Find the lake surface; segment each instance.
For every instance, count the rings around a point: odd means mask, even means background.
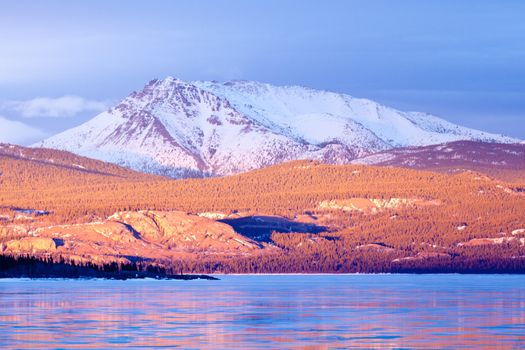
[[[144,280],[122,281],[90,280],[0,280],[0,346],[8,348],[93,348],[128,347],[141,348],[159,347],[244,349],[257,348],[420,348],[525,348],[525,276],[499,275],[248,275],[244,276],[219,276],[220,281],[164,281]]]

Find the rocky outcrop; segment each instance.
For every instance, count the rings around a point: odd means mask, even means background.
[[[0,251],[9,254],[40,253],[56,253],[77,261],[84,261],[87,256],[89,261],[100,262],[145,259],[168,259],[197,254],[245,255],[257,252],[262,247],[258,243],[236,232],[230,225],[206,218],[177,211],[128,211],[118,212],[106,219],[82,224],[44,226],[34,229],[24,228],[19,224],[11,226],[0,232],[2,237],[7,241],[0,246]],[[21,238],[8,240],[10,234]]]
[[[36,237],[23,237],[23,238],[11,240],[6,242],[3,251],[7,253],[15,254],[20,253],[29,253],[56,252],[57,246],[54,240],[50,238]]]
[[[122,212],[116,213],[108,219],[122,223],[135,232],[143,239],[149,241],[159,243],[171,249],[172,248],[200,249],[210,251],[234,250],[248,252],[259,247],[257,244],[249,239],[236,233],[232,227],[226,224],[203,217],[195,215],[191,215],[178,211],[163,212],[159,211],[140,211],[136,212]]]
[[[431,206],[440,205],[439,200],[429,200],[418,198],[393,198],[387,199],[351,198],[349,199],[338,199],[321,201],[318,205],[318,209],[325,210],[357,211],[369,214],[374,214],[389,209],[397,209],[412,206],[418,207],[425,206]]]
[[[475,238],[465,242],[458,243],[457,246],[475,247],[477,246],[488,245],[492,245],[508,243],[517,242],[521,245],[525,245],[525,238],[521,238],[519,239],[516,237],[498,237],[496,238]]]

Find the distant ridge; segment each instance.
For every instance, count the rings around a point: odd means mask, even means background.
[[[399,148],[383,151],[367,156],[353,160],[352,163],[357,164],[376,165],[428,170],[450,173],[456,173],[469,170],[478,172],[504,180],[516,180],[525,181],[525,143],[509,144],[468,141],[457,141],[437,145]]]

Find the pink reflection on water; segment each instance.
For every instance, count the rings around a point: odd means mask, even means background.
[[[436,347],[441,348],[513,348],[525,345],[525,276],[416,276],[349,276],[226,276],[220,281],[0,281],[0,325],[3,331],[0,346],[22,348],[67,348],[152,347],[157,346],[189,348],[321,348],[327,347],[356,348]]]

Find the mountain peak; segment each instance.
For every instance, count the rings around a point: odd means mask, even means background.
[[[178,78],[171,76],[167,76],[163,79],[154,79],[148,83],[148,85],[157,86],[172,86],[176,84],[187,84],[186,82]]]

